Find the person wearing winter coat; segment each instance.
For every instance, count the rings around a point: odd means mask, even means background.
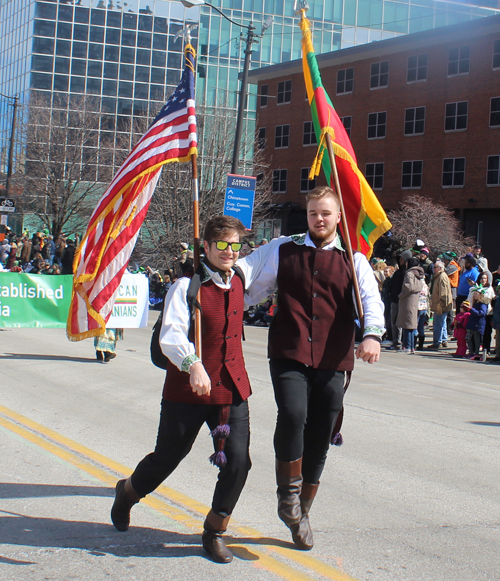
[[[491,325],[496,332],[495,341],[495,356],[493,360],[497,362],[500,361],[500,280],[496,287],[496,298],[493,310],[493,313]]]
[[[460,306],[460,310],[457,314],[454,321],[454,336],[457,340],[457,350],[452,356],[458,358],[464,358],[466,354],[467,350],[466,336],[467,332],[466,326],[470,315],[470,303],[464,300]]]
[[[491,342],[493,309],[492,303],[495,299],[495,292],[492,286],[492,273],[488,270],[484,270],[479,276],[476,281],[476,285],[472,286],[469,292],[468,299],[469,303],[472,304],[472,295],[478,289],[482,291],[484,295],[489,301],[487,305],[486,323],[482,341],[483,349],[488,355],[490,352]]]
[[[448,313],[453,308],[453,300],[450,281],[444,269],[444,263],[438,260],[434,266],[434,277],[432,286],[430,310],[434,313],[433,320],[433,343],[427,348],[433,350],[439,350],[440,347],[447,347],[448,335],[446,321]]]
[[[424,278],[425,274],[423,269],[419,265],[418,259],[414,258],[410,258],[406,264],[406,270],[401,291],[399,295],[399,306],[396,324],[403,329],[403,348],[401,352],[410,354],[415,353],[415,330],[417,329],[418,319],[419,298],[422,287],[425,283]]]
[[[473,294],[473,303],[470,310],[470,316],[467,322],[466,328],[467,330],[466,340],[468,345],[470,358],[474,360],[480,360],[481,358],[479,353],[482,342],[486,321],[486,317],[489,300],[481,290],[476,290]]]

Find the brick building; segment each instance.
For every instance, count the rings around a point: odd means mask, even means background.
[[[477,238],[495,268],[500,261],[498,238],[500,231],[500,15],[341,50],[317,56],[325,88],[350,135],[359,165],[386,210],[396,208],[400,200],[412,193],[427,196],[455,211],[463,223],[466,234]],[[305,179],[316,152],[316,145],[300,60],[250,71],[250,82],[258,84],[258,147],[263,149],[273,169],[273,187],[277,212],[274,230],[286,234],[301,231],[305,229],[304,194],[314,186]],[[322,173],[316,183],[325,183]]]

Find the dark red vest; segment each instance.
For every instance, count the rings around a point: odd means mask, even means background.
[[[189,374],[181,371],[169,361],[167,367],[167,373],[163,393],[163,397],[169,401],[188,403],[221,405],[233,403],[233,389],[237,390],[244,401],[251,395],[250,382],[245,368],[242,347],[242,334],[244,299],[244,291],[241,279],[236,275],[232,278],[231,289],[225,290],[220,288],[211,280],[201,285],[201,302],[203,313],[202,362],[211,380],[211,396],[199,396],[193,392],[189,382]]]
[[[352,371],[354,364],[354,337],[355,325],[353,317],[352,278],[352,270],[346,253],[338,250],[324,250],[290,242],[282,245],[279,250],[278,285],[278,307],[270,328],[268,354],[269,358],[283,358],[295,360],[317,369],[333,369],[341,371]]]

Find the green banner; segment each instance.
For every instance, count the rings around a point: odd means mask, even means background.
[[[64,328],[66,324],[71,298],[73,277],[69,275],[35,275],[4,272],[0,272],[0,328],[13,327]]]

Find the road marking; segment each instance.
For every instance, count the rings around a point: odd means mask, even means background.
[[[0,425],[28,441],[38,446],[111,487],[116,485],[116,474],[127,477],[132,472],[129,468],[74,441],[34,421],[0,405]],[[253,566],[265,569],[284,579],[291,581],[318,581],[318,577],[300,572],[280,559],[285,559],[332,581],[356,581],[354,578],[305,553],[275,545],[259,546],[259,541],[264,535],[255,529],[231,523],[231,530],[241,535],[255,539],[255,543],[241,544],[235,536],[233,542],[227,543],[238,557],[244,560],[249,560],[248,552],[253,556],[257,556],[258,560],[249,559]],[[202,531],[200,518],[189,513],[191,512],[204,518],[210,508],[185,495],[166,486],[162,485],[155,491],[179,507],[166,502],[154,494],[142,499],[141,503],[196,532]],[[101,465],[104,469],[95,464]]]

